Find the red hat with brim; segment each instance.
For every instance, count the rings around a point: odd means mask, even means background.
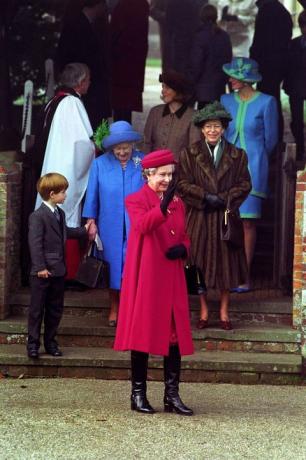
[[[176,164],[177,162],[172,151],[170,150],[165,149],[163,150],[159,150],[152,152],[148,154],[143,158],[141,162],[142,166],[143,169],[152,168],[154,168],[171,164]]]

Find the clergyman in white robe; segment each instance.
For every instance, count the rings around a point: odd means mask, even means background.
[[[66,200],[61,206],[65,213],[67,225],[71,227],[76,227],[80,226],[81,216],[81,202],[86,190],[87,186],[90,165],[95,155],[95,147],[93,141],[90,139],[93,133],[92,128],[87,113],[81,100],[77,97],[68,94],[59,104],[54,115],[49,134],[42,169],[41,175],[53,172],[59,173],[66,177],[69,183]],[[42,200],[38,194],[35,209],[39,207]]]

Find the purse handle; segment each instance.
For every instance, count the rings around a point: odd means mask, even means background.
[[[228,224],[228,214],[232,211],[228,208],[227,208],[224,213],[224,223],[226,227]]]
[[[228,197],[226,206],[226,210],[231,211],[231,199],[229,195]]]
[[[230,204],[231,202],[231,200],[229,196],[228,198],[226,208],[224,212],[224,224],[227,225],[228,223],[228,215],[231,213],[233,213],[240,217],[239,208],[235,210],[232,209]]]
[[[230,202],[231,201],[229,195],[228,197],[226,207],[224,213],[224,223],[226,227],[228,224],[228,215],[231,211]]]
[[[97,233],[95,237],[95,238],[90,244],[88,248],[87,256],[89,257],[91,254],[93,247],[94,244],[96,244],[97,248],[99,251],[103,251],[103,245],[101,239]]]
[[[230,204],[231,200],[229,196],[228,198],[226,208],[224,212],[224,224],[227,225],[228,223],[228,216],[231,212],[236,214],[239,216],[239,211],[238,209],[238,214],[236,209],[236,211],[235,211],[232,209]]]

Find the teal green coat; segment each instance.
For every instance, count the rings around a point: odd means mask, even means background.
[[[272,96],[257,91],[253,97],[247,101],[242,101],[237,93],[226,94],[221,97],[221,102],[229,112],[233,119],[230,123],[225,133],[225,138],[231,143],[245,151],[248,157],[248,163],[252,181],[252,189],[251,194],[262,198],[267,197],[269,162],[269,156],[275,147],[278,141],[278,113],[276,99]]]

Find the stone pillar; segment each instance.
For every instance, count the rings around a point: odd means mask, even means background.
[[[20,238],[21,194],[22,177],[20,164],[15,163],[11,168],[6,168],[1,161],[0,168],[0,319],[6,318],[9,314],[9,293],[17,289],[20,285]]]
[[[303,365],[303,371],[306,375],[306,170],[298,172],[297,176],[296,197],[295,226],[294,245],[293,289],[293,326],[301,331],[301,342]]]

